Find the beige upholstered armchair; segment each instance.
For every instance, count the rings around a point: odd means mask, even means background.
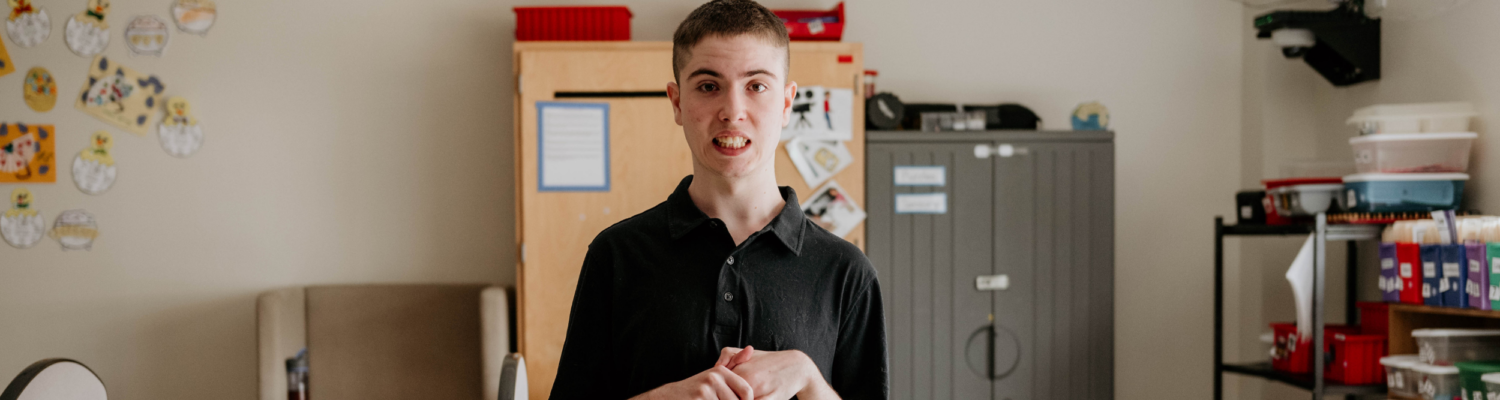
[[[285,361],[305,347],[308,351],[310,397],[325,400],[382,399],[473,399],[496,400],[500,395],[502,370],[511,351],[511,320],[507,289],[483,284],[353,285],[296,287],[261,293],[257,303],[258,323],[260,400],[287,400],[287,373]]]

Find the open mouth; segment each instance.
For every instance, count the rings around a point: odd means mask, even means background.
[[[749,138],[738,136],[725,136],[723,137],[717,137],[713,139],[714,144],[719,147],[729,149],[740,149],[748,146],[751,142]]]

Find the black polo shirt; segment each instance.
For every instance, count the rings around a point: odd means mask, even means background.
[[[786,205],[770,223],[737,246],[722,222],[699,211],[687,191],[693,176],[687,176],[665,202],[603,230],[589,246],[575,294],[557,377],[551,392],[551,399],[623,399],[696,375],[712,367],[722,348],[753,346],[758,350],[799,350],[810,356],[827,382],[845,399],[886,399],[888,395],[887,353],[880,291],[874,270],[859,248],[817,226],[803,215],[793,189],[780,187]]]

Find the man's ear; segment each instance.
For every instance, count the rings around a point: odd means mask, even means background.
[[[784,89],[784,99],[783,122],[780,127],[785,128],[791,121],[790,115],[797,90],[797,83],[794,81],[789,81]]]
[[[672,105],[674,116],[674,121],[677,125],[682,126],[680,102],[680,94],[678,84],[675,82],[668,82],[666,92]]]

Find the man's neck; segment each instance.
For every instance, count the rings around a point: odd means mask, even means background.
[[[785,203],[776,184],[774,171],[766,171],[742,177],[726,177],[697,170],[687,192],[697,207],[711,218],[717,218],[723,221],[732,237],[736,246],[767,225],[781,212]]]

